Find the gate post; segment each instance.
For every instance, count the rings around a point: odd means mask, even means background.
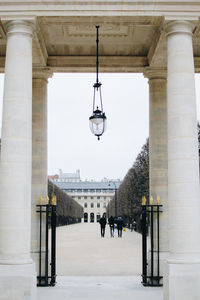
[[[146,285],[147,281],[147,231],[146,216],[147,218],[146,209],[146,205],[142,205],[142,284],[145,285]]]
[[[148,205],[143,203],[142,206],[142,284],[145,286],[163,286],[160,282],[163,277],[161,276],[160,275],[160,249],[159,242],[160,244],[159,237],[160,239],[159,228],[159,216],[160,212],[163,212],[159,209],[163,206],[159,204],[155,205],[152,204]],[[151,263],[152,264],[148,265],[147,258],[147,231],[148,233],[147,219],[150,219],[150,247],[151,259]],[[157,263],[157,267],[155,271],[154,267],[155,261]],[[157,252],[157,260],[155,260],[155,255]],[[154,242],[156,237],[156,248]],[[157,221],[155,223],[155,217]]]
[[[56,202],[51,201],[53,202],[52,203],[43,205],[44,204],[36,205],[37,209],[36,212],[40,214],[40,234],[39,241],[40,239],[39,246],[39,276],[37,276],[38,282],[37,286],[55,286],[56,282]],[[46,215],[45,216],[45,229],[46,227],[45,234],[45,254],[44,252],[45,258],[45,274],[43,275],[41,274],[42,256],[42,243],[43,245],[42,238],[43,238],[42,233],[43,232],[42,228],[42,224],[44,224],[42,220],[42,214]],[[49,275],[49,227],[51,230],[51,259],[50,263],[51,267],[51,272]]]
[[[56,205],[52,205],[51,210],[51,280],[50,285],[53,286],[56,284]]]

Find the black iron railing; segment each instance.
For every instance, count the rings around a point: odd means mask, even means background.
[[[159,231],[160,223],[159,216],[162,211],[161,210],[162,205],[142,205],[142,284],[145,286],[162,286],[161,281],[163,277],[160,274],[160,256],[159,235]],[[150,266],[148,263],[147,251],[148,251],[147,243],[148,227],[149,219],[150,221]],[[155,242],[156,240],[156,246]]]
[[[37,213],[41,214],[39,219],[40,221],[39,240],[39,274],[37,277],[37,286],[54,286],[56,283],[56,205],[48,204],[44,205],[37,205]],[[42,242],[43,235],[42,237],[43,226],[45,226],[45,244],[44,249],[42,249]],[[49,262],[49,241],[51,245],[51,259]],[[49,238],[49,229],[51,232],[51,241]],[[43,215],[45,218],[45,225],[43,223]],[[44,271],[43,273],[42,269],[44,263]]]

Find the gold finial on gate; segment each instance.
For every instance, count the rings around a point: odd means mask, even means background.
[[[52,200],[52,205],[56,205],[56,201],[57,203],[56,199],[56,195],[53,195]]]
[[[46,204],[49,204],[49,198],[47,194],[46,199]]]
[[[42,195],[40,195],[40,205],[42,205],[43,199]]]
[[[156,200],[157,205],[160,205],[160,196],[158,194]]]
[[[152,196],[150,198],[150,205],[153,205],[154,200]]]
[[[142,199],[142,206],[146,205],[146,203],[147,201],[145,196],[143,196]]]

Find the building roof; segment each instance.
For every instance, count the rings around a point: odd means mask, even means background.
[[[62,173],[60,176],[60,178],[79,178],[79,175],[78,177],[76,173]]]
[[[80,170],[76,170],[76,172],[74,173],[65,173],[61,170],[63,169],[59,169],[59,178],[64,179],[74,178],[75,179],[80,179]]]
[[[65,190],[75,189],[79,190],[90,189],[102,189],[111,190],[115,189],[115,184],[117,189],[121,183],[121,181],[114,181],[114,183],[112,183],[113,181],[109,183],[110,182],[88,182],[84,181],[86,182],[54,182],[54,184],[58,186],[60,189]]]

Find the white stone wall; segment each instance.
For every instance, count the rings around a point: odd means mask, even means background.
[[[88,215],[88,222],[90,222],[90,214],[93,213],[94,213],[94,222],[97,222],[97,215],[98,215],[102,216],[105,212],[106,214],[106,208],[109,202],[112,198],[114,195],[114,193],[106,193],[102,195],[103,194],[84,194],[82,193],[75,196],[72,196],[75,194],[71,193],[72,194],[68,193],[69,195],[73,197],[73,199],[79,203],[84,209],[84,213],[87,213]],[[97,203],[101,204],[100,205],[100,208],[97,207]],[[92,209],[91,204],[92,202],[94,205],[94,207]],[[84,207],[84,204],[87,203],[87,207]],[[84,222],[84,218],[83,217],[82,222]]]

